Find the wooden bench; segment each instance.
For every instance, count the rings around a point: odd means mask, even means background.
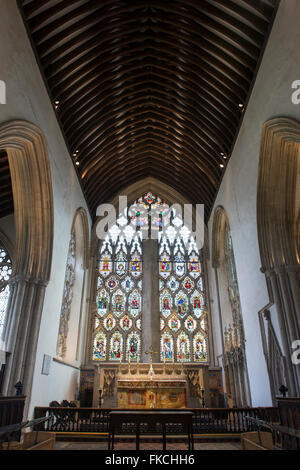
[[[175,430],[176,434],[187,435],[188,441],[188,450],[194,450],[193,431],[193,423],[192,421],[194,413],[190,411],[150,411],[142,410],[140,411],[111,411],[109,414],[109,427],[108,450],[114,450],[115,435],[123,435],[134,432],[136,435],[136,449],[139,450],[140,435],[145,433],[149,434],[154,433],[161,432],[163,440],[163,450],[166,450],[166,438],[167,434]]]

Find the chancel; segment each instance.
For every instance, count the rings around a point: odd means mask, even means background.
[[[295,353],[300,337],[300,257],[299,248],[300,170],[300,108],[293,97],[295,82],[300,76],[299,24],[300,6],[299,0],[202,0],[124,1],[0,0],[0,82],[3,95],[0,99],[0,445],[10,438],[12,424],[21,436],[15,448],[61,446],[60,439],[92,437],[102,449],[114,438],[118,417],[123,420],[117,430],[139,447],[150,435],[166,445],[170,437],[180,449],[199,446],[207,433],[243,448],[278,448],[269,435],[281,435],[280,448],[298,443],[298,423],[287,418],[298,414],[300,389],[300,367]],[[39,440],[23,426],[41,430]],[[263,422],[262,435],[254,432]]]

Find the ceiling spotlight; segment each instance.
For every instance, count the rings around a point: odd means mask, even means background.
[[[54,104],[55,104],[55,110],[57,110],[59,106],[60,102],[59,100],[56,100]]]
[[[243,103],[239,103],[239,108],[243,108],[244,107]]]
[[[222,152],[219,153],[221,154],[219,155],[224,156],[224,153]]]
[[[77,160],[76,165],[76,166],[80,166],[78,165],[80,164]]]
[[[220,164],[220,167],[223,168],[224,168],[224,164]]]

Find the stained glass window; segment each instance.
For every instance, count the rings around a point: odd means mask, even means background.
[[[207,344],[208,330],[204,272],[203,271],[202,256],[197,247],[193,234],[184,224],[181,214],[163,200],[149,192],[137,200],[119,216],[117,223],[111,228],[108,235],[99,247],[97,290],[96,294],[97,304],[97,326],[94,330],[94,336],[105,353],[98,354],[94,346],[93,359],[106,361],[139,360],[142,346],[141,339],[143,289],[148,289],[143,283],[143,268],[142,261],[143,239],[149,237],[157,239],[158,259],[157,267],[159,276],[158,289],[160,316],[160,324],[156,327],[160,336],[160,360],[176,362],[204,362],[208,360]],[[135,224],[134,229],[130,224]]]
[[[137,361],[141,352],[141,338],[139,332],[141,328],[142,294],[143,283],[142,256],[142,238],[140,233],[135,231],[128,225],[125,214],[121,214],[116,223],[110,230],[105,240],[100,244],[98,257],[96,302],[97,308],[94,316],[97,321],[93,334],[93,348],[92,359],[96,361],[117,361],[128,360]]]
[[[0,339],[1,339],[3,332],[6,319],[6,313],[10,292],[10,288],[8,282],[11,276],[12,272],[12,263],[8,253],[3,246],[0,246]]]
[[[159,253],[159,287],[161,324],[160,361],[195,362],[208,362],[207,341],[208,330],[207,325],[207,308],[205,292],[205,285],[201,254],[198,249],[194,237],[184,224],[181,214],[173,207],[169,213],[169,225],[167,230],[160,232],[158,237]],[[163,215],[167,213],[165,203]]]

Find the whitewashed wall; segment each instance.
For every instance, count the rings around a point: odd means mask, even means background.
[[[52,104],[49,99],[18,9],[15,0],[0,0],[0,79],[5,81],[7,89],[7,105],[0,105],[0,123],[15,119],[27,120],[37,125],[44,132],[47,141],[53,184],[54,206],[54,246],[51,279],[47,288],[40,330],[30,409],[29,414],[32,414],[34,406],[48,405],[51,400],[74,399],[79,372],[75,369],[52,361],[49,376],[41,375],[43,356],[45,354],[55,357],[66,262],[71,228],[74,215],[77,208],[82,207],[87,208],[77,177],[56,119]]]
[[[300,119],[300,105],[292,105],[291,96],[292,92],[291,85],[294,80],[300,80],[300,27],[300,0],[282,0],[261,65],[248,107],[245,113],[243,123],[219,191],[214,208],[221,204],[228,213],[232,236],[246,337],[247,358],[253,406],[271,405],[270,391],[265,360],[263,354],[258,319],[258,312],[268,301],[265,277],[260,271],[260,262],[256,223],[256,196],[261,129],[264,122],[274,117],[285,116]],[[212,307],[216,325],[218,325],[217,301],[215,289],[214,275],[211,271],[211,291],[213,300]],[[221,353],[220,337],[216,339],[218,346],[217,355]],[[213,211],[209,223],[210,237],[212,232]],[[216,328],[216,336],[220,332]],[[278,323],[274,318],[276,328]]]

